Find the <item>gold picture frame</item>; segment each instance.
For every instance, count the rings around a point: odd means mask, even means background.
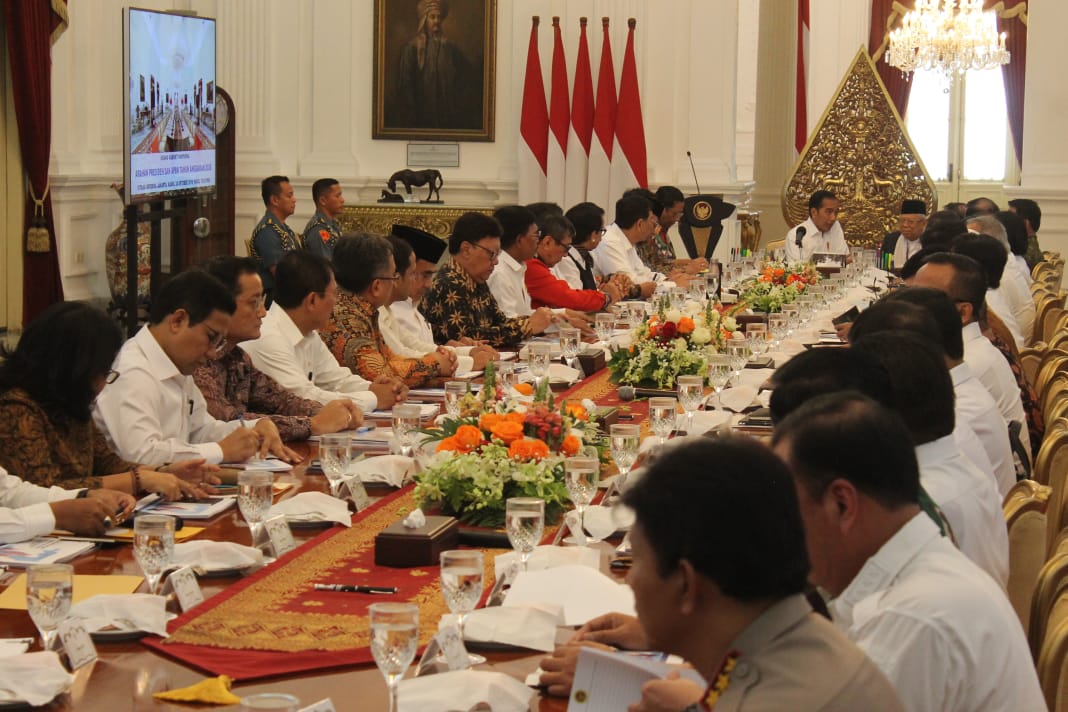
[[[373,139],[468,141],[493,142],[495,126],[496,0],[374,0]]]

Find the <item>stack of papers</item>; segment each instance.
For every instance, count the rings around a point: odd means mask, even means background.
[[[219,467],[243,470],[261,470],[273,472],[284,472],[293,470],[294,466],[274,456],[270,456],[264,459],[252,458],[243,462],[235,463],[221,463]]]
[[[236,501],[234,497],[220,497],[197,501],[188,501],[162,502],[144,510],[153,514],[163,514],[180,517],[186,520],[201,520],[213,518],[227,509],[233,506]]]
[[[68,561],[93,549],[95,545],[93,542],[60,540],[52,537],[37,537],[23,542],[0,546],[0,564],[16,567],[27,567],[32,565],[58,563]]]
[[[432,418],[439,414],[441,409],[439,404],[435,403],[418,403],[410,401],[409,404],[420,405],[420,418]],[[377,409],[366,415],[370,418],[381,419],[391,419],[393,414],[391,409]]]
[[[579,626],[598,616],[611,612],[619,612],[635,616],[634,595],[627,585],[618,583],[595,569],[579,565],[566,565],[540,571],[528,571],[519,573],[508,593],[503,605],[507,607],[516,606],[536,606],[546,604],[559,606],[563,609],[564,626]]]

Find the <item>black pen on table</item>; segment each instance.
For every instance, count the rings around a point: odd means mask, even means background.
[[[375,594],[394,594],[399,591],[396,587],[369,586],[359,585],[329,584],[315,583],[314,590],[321,591],[328,591],[352,593]]]

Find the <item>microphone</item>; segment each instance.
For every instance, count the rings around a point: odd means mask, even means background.
[[[697,177],[696,171],[694,165],[691,152],[687,149],[686,154],[689,160],[694,179],[698,195],[701,191]]]
[[[807,231],[804,225],[800,225],[797,229],[795,233],[796,244],[799,250],[801,249],[802,245],[803,238]]]

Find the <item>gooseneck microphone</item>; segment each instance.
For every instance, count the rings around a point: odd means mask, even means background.
[[[799,250],[801,249],[802,245],[803,238],[807,231],[805,226],[801,224],[797,229],[795,233],[796,244]]]
[[[691,152],[688,149],[686,152],[687,157],[688,157],[695,182],[696,189],[698,194],[701,194],[701,191],[697,177],[696,171],[694,165]]]

